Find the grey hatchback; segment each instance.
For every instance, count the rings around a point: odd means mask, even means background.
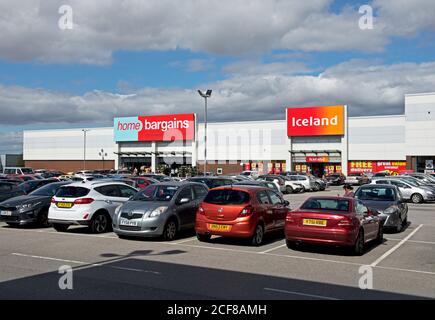
[[[153,184],[138,193],[116,210],[113,222],[113,231],[120,237],[163,237],[164,240],[174,240],[177,236],[179,231],[183,229],[194,229],[196,214],[200,204],[207,194],[208,190],[206,186],[200,183],[184,182],[162,182],[164,183]]]

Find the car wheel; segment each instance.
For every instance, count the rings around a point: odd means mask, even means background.
[[[287,240],[286,241],[286,245],[288,249],[292,249],[293,250],[297,247],[297,243],[295,241]]]
[[[377,237],[376,239],[376,243],[381,244],[383,243],[383,226],[380,224]]]
[[[293,188],[292,187],[288,185],[287,187],[286,185],[286,193],[289,194],[293,193]]]
[[[400,220],[397,226],[396,227],[395,231],[398,233],[400,233],[402,231],[404,223],[402,219],[400,217]]]
[[[416,194],[418,193],[414,194],[411,197],[411,199],[412,203],[418,204],[416,203],[422,203],[424,200],[421,194]]]
[[[66,230],[70,227],[69,226],[68,224],[53,224],[53,228],[57,231],[59,232],[63,232],[68,231]]]
[[[37,225],[41,227],[46,227],[50,226],[50,224],[48,220],[48,211],[46,210],[42,210],[37,217]]]
[[[166,223],[163,233],[163,239],[167,241],[171,241],[175,239],[176,239],[177,233],[177,224],[173,218]]]
[[[197,233],[196,235],[198,240],[201,242],[209,242],[211,238],[211,235],[209,234],[201,234]]]
[[[102,213],[95,213],[91,221],[90,228],[91,232],[94,233],[98,234],[99,233],[103,233],[109,231],[110,225],[110,224],[109,220],[106,214]]]
[[[402,222],[403,227],[406,227],[408,225],[408,221],[406,216],[405,218]]]
[[[321,187],[319,183],[316,182],[314,185],[316,185],[314,187],[314,191],[318,192],[319,190],[320,192]]]
[[[364,234],[363,230],[360,230],[359,232],[354,246],[353,251],[355,255],[360,256],[364,253]]]
[[[258,224],[255,229],[254,234],[252,237],[251,241],[252,245],[256,246],[260,246],[263,242],[264,238],[264,229],[262,225],[260,224]]]

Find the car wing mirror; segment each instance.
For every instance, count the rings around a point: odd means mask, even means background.
[[[287,207],[288,206],[290,205],[290,202],[286,200],[283,202],[283,205]]]
[[[179,204],[185,204],[190,202],[190,199],[188,198],[183,198],[179,200],[178,203]]]

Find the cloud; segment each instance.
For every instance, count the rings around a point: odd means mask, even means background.
[[[270,119],[284,119],[284,107],[295,106],[349,104],[351,115],[399,114],[403,112],[404,102],[404,94],[432,91],[435,86],[435,62],[421,63],[408,63],[385,65],[375,61],[352,60],[327,69],[317,76],[304,74],[292,75],[283,70],[265,74],[239,73],[225,80],[201,85],[200,87],[213,89],[213,95],[209,102],[209,121],[224,121]],[[111,125],[113,117],[146,114],[161,114],[195,112],[202,118],[203,104],[195,89],[172,89],[144,88],[131,92],[127,95],[101,91],[93,91],[78,95],[12,86],[0,86],[0,109],[2,113],[0,125],[17,125],[21,126],[47,124],[61,127],[79,124]]]
[[[0,155],[3,154],[13,153],[12,154],[22,153],[22,132],[0,132]]]
[[[377,14],[374,30],[359,30],[358,25],[359,15],[357,7],[346,7],[337,14],[329,10],[333,0],[313,0],[309,1],[289,0],[209,0],[205,1],[183,0],[182,4],[173,0],[116,0],[94,1],[71,0],[67,2],[73,8],[73,30],[62,30],[58,29],[59,8],[65,2],[57,0],[35,0],[29,1],[1,0],[0,8],[0,58],[13,61],[25,61],[34,60],[51,63],[111,64],[113,52],[120,50],[134,51],[187,49],[192,51],[223,55],[234,55],[269,52],[274,49],[300,50],[314,52],[319,51],[352,50],[375,52],[383,50],[392,36],[410,36],[422,30],[434,30],[435,24],[432,13],[435,9],[433,0],[398,1],[373,0],[373,6]],[[193,60],[191,70],[200,69],[205,65]]]

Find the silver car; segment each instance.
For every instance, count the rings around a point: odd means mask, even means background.
[[[200,183],[186,182],[162,182],[164,183],[153,184],[139,192],[123,205],[118,208],[113,219],[113,231],[120,237],[162,237],[166,240],[174,240],[182,229],[193,229],[195,225],[196,213],[200,204],[208,192],[208,188],[204,185]]]
[[[435,192],[433,188],[420,185],[408,179],[397,177],[398,178],[392,177],[385,177],[376,179],[370,184],[389,184],[394,185],[399,188],[402,195],[405,200],[409,200],[414,203],[421,203],[427,201],[435,201]]]

